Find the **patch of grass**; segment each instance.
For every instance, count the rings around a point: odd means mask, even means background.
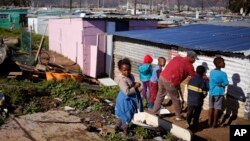
[[[9,37],[15,38],[19,38],[20,40],[21,36],[21,31],[19,30],[12,30],[1,28],[0,29],[0,37],[5,38],[11,38]],[[32,33],[31,37],[32,41],[32,49],[38,49],[43,35],[37,34]],[[48,50],[49,46],[49,40],[48,36],[45,36],[44,39],[42,47],[47,50]]]
[[[136,137],[139,139],[151,139],[157,135],[157,132],[152,130],[147,129],[140,126],[137,126],[135,129]]]
[[[43,35],[37,34],[32,33],[32,49],[38,49]],[[49,47],[48,36],[46,36],[44,37],[43,46],[42,47],[47,50],[48,50]]]
[[[0,34],[1,32],[0,37],[4,38],[15,37],[19,37],[21,32],[19,31],[21,30],[12,30],[1,28],[0,29]]]
[[[101,85],[101,88],[99,93],[98,94],[99,97],[105,99],[114,100],[117,95],[119,91],[119,87],[118,86],[108,87]]]
[[[29,80],[18,80],[12,79],[0,78],[0,89],[6,96],[9,100],[8,101],[12,106],[13,107],[18,107],[18,106],[22,107],[22,110],[23,114],[28,114],[38,112],[45,111],[42,104],[39,100],[35,100],[33,99],[38,98],[44,96],[51,96],[51,98],[61,98],[64,104],[67,104],[71,102],[71,105],[77,108],[84,109],[90,105],[91,104],[92,104],[89,99],[77,99],[77,95],[83,94],[87,91],[85,87],[79,86],[81,85],[77,82],[72,80],[52,81],[46,81],[46,80],[38,82],[33,82]]]
[[[94,103],[92,106],[93,110],[96,111],[101,111],[103,107],[103,104],[101,103]]]
[[[116,133],[112,133],[107,136],[107,141],[126,141],[126,139],[121,136],[121,134]]]
[[[65,103],[72,98],[73,98],[78,95],[84,93],[85,91],[83,87],[80,87],[80,84],[75,81],[74,81],[70,79],[65,79],[67,80],[57,81],[52,81],[50,82],[54,82],[49,85],[49,87],[52,97],[56,97],[61,98],[64,103]]]
[[[29,100],[30,99],[35,96],[39,96],[48,95],[48,93],[47,88],[41,83],[43,82],[37,83],[35,83],[29,80],[24,80],[6,79],[0,79],[0,88],[7,97],[10,97],[10,102],[15,105],[22,105],[26,104]]]
[[[68,104],[69,106],[77,108],[79,110],[83,111],[84,110],[91,105],[90,101],[87,99],[79,99],[75,100],[72,100],[68,102]]]
[[[33,100],[35,101],[31,101],[31,102],[24,105],[23,108],[23,114],[31,114],[39,112],[44,112],[45,110],[40,102],[40,101]]]

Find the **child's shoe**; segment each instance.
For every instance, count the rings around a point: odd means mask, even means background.
[[[147,107],[149,107],[147,108],[152,110],[153,108],[153,103],[148,103]]]

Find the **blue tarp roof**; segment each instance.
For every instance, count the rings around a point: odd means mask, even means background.
[[[118,32],[114,33],[114,35],[136,39],[158,43],[169,45],[174,45],[185,48],[196,50],[211,51],[234,52],[241,52],[250,51],[250,28],[246,27],[219,26],[217,25],[195,24],[191,25],[183,26],[178,27],[162,29],[148,30],[138,30],[122,32]]]

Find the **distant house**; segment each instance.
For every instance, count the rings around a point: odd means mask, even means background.
[[[49,20],[49,49],[56,52],[60,53],[79,64],[84,74],[90,76],[95,77],[103,76],[107,74],[109,68],[107,68],[110,58],[112,52],[110,49],[112,42],[107,42],[108,34],[114,33],[116,31],[143,30],[141,29],[155,29],[157,26],[158,19],[153,19],[133,17],[117,16],[108,16],[104,15],[96,16],[89,16],[85,15],[83,18],[77,17],[79,18],[69,18],[55,19]]]
[[[20,29],[22,27],[27,27],[27,9],[0,9],[0,28],[11,29]]]
[[[34,33],[39,34],[43,34],[48,35],[48,27],[46,30],[46,28],[48,25],[49,19],[59,18],[59,16],[36,16],[34,17],[28,17],[28,28],[29,26],[28,30],[33,32]]]
[[[68,14],[69,16],[69,10],[67,9],[60,9],[56,8],[54,9],[46,9],[38,10],[34,12],[30,12],[28,15],[28,30],[31,31],[31,29],[33,33],[39,34],[43,34],[48,35],[48,28],[46,29],[47,25],[48,27],[49,19],[57,19]]]
[[[207,69],[207,76],[211,70],[215,68],[212,60],[218,55],[222,56],[225,60],[226,66],[223,70],[227,73],[230,84],[227,88],[226,100],[227,106],[226,111],[230,114],[236,114],[241,117],[250,118],[250,43],[250,28],[246,27],[237,27],[195,24],[197,25],[191,25],[164,29],[118,32],[114,33],[113,42],[113,66],[115,66],[113,72],[114,76],[118,73],[117,65],[117,61],[122,58],[126,57],[132,59],[132,72],[136,75],[138,81],[138,64],[141,64],[144,54],[151,54],[157,64],[156,59],[161,56],[166,57],[168,62],[172,58],[177,55],[185,56],[187,50],[192,50],[197,51],[199,59],[194,63],[194,67],[200,65],[204,65]],[[208,96],[205,101],[204,108],[208,110]],[[183,90],[185,90],[185,82],[183,85]],[[185,91],[184,95],[185,99],[187,95]]]

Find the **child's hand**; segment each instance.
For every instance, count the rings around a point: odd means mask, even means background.
[[[137,88],[138,88],[142,85],[140,83],[136,82],[135,83],[134,87]]]
[[[210,79],[206,76],[208,75],[203,75],[202,79],[203,77],[203,80],[208,81]]]
[[[219,87],[223,87],[224,86],[220,83],[216,85]]]

